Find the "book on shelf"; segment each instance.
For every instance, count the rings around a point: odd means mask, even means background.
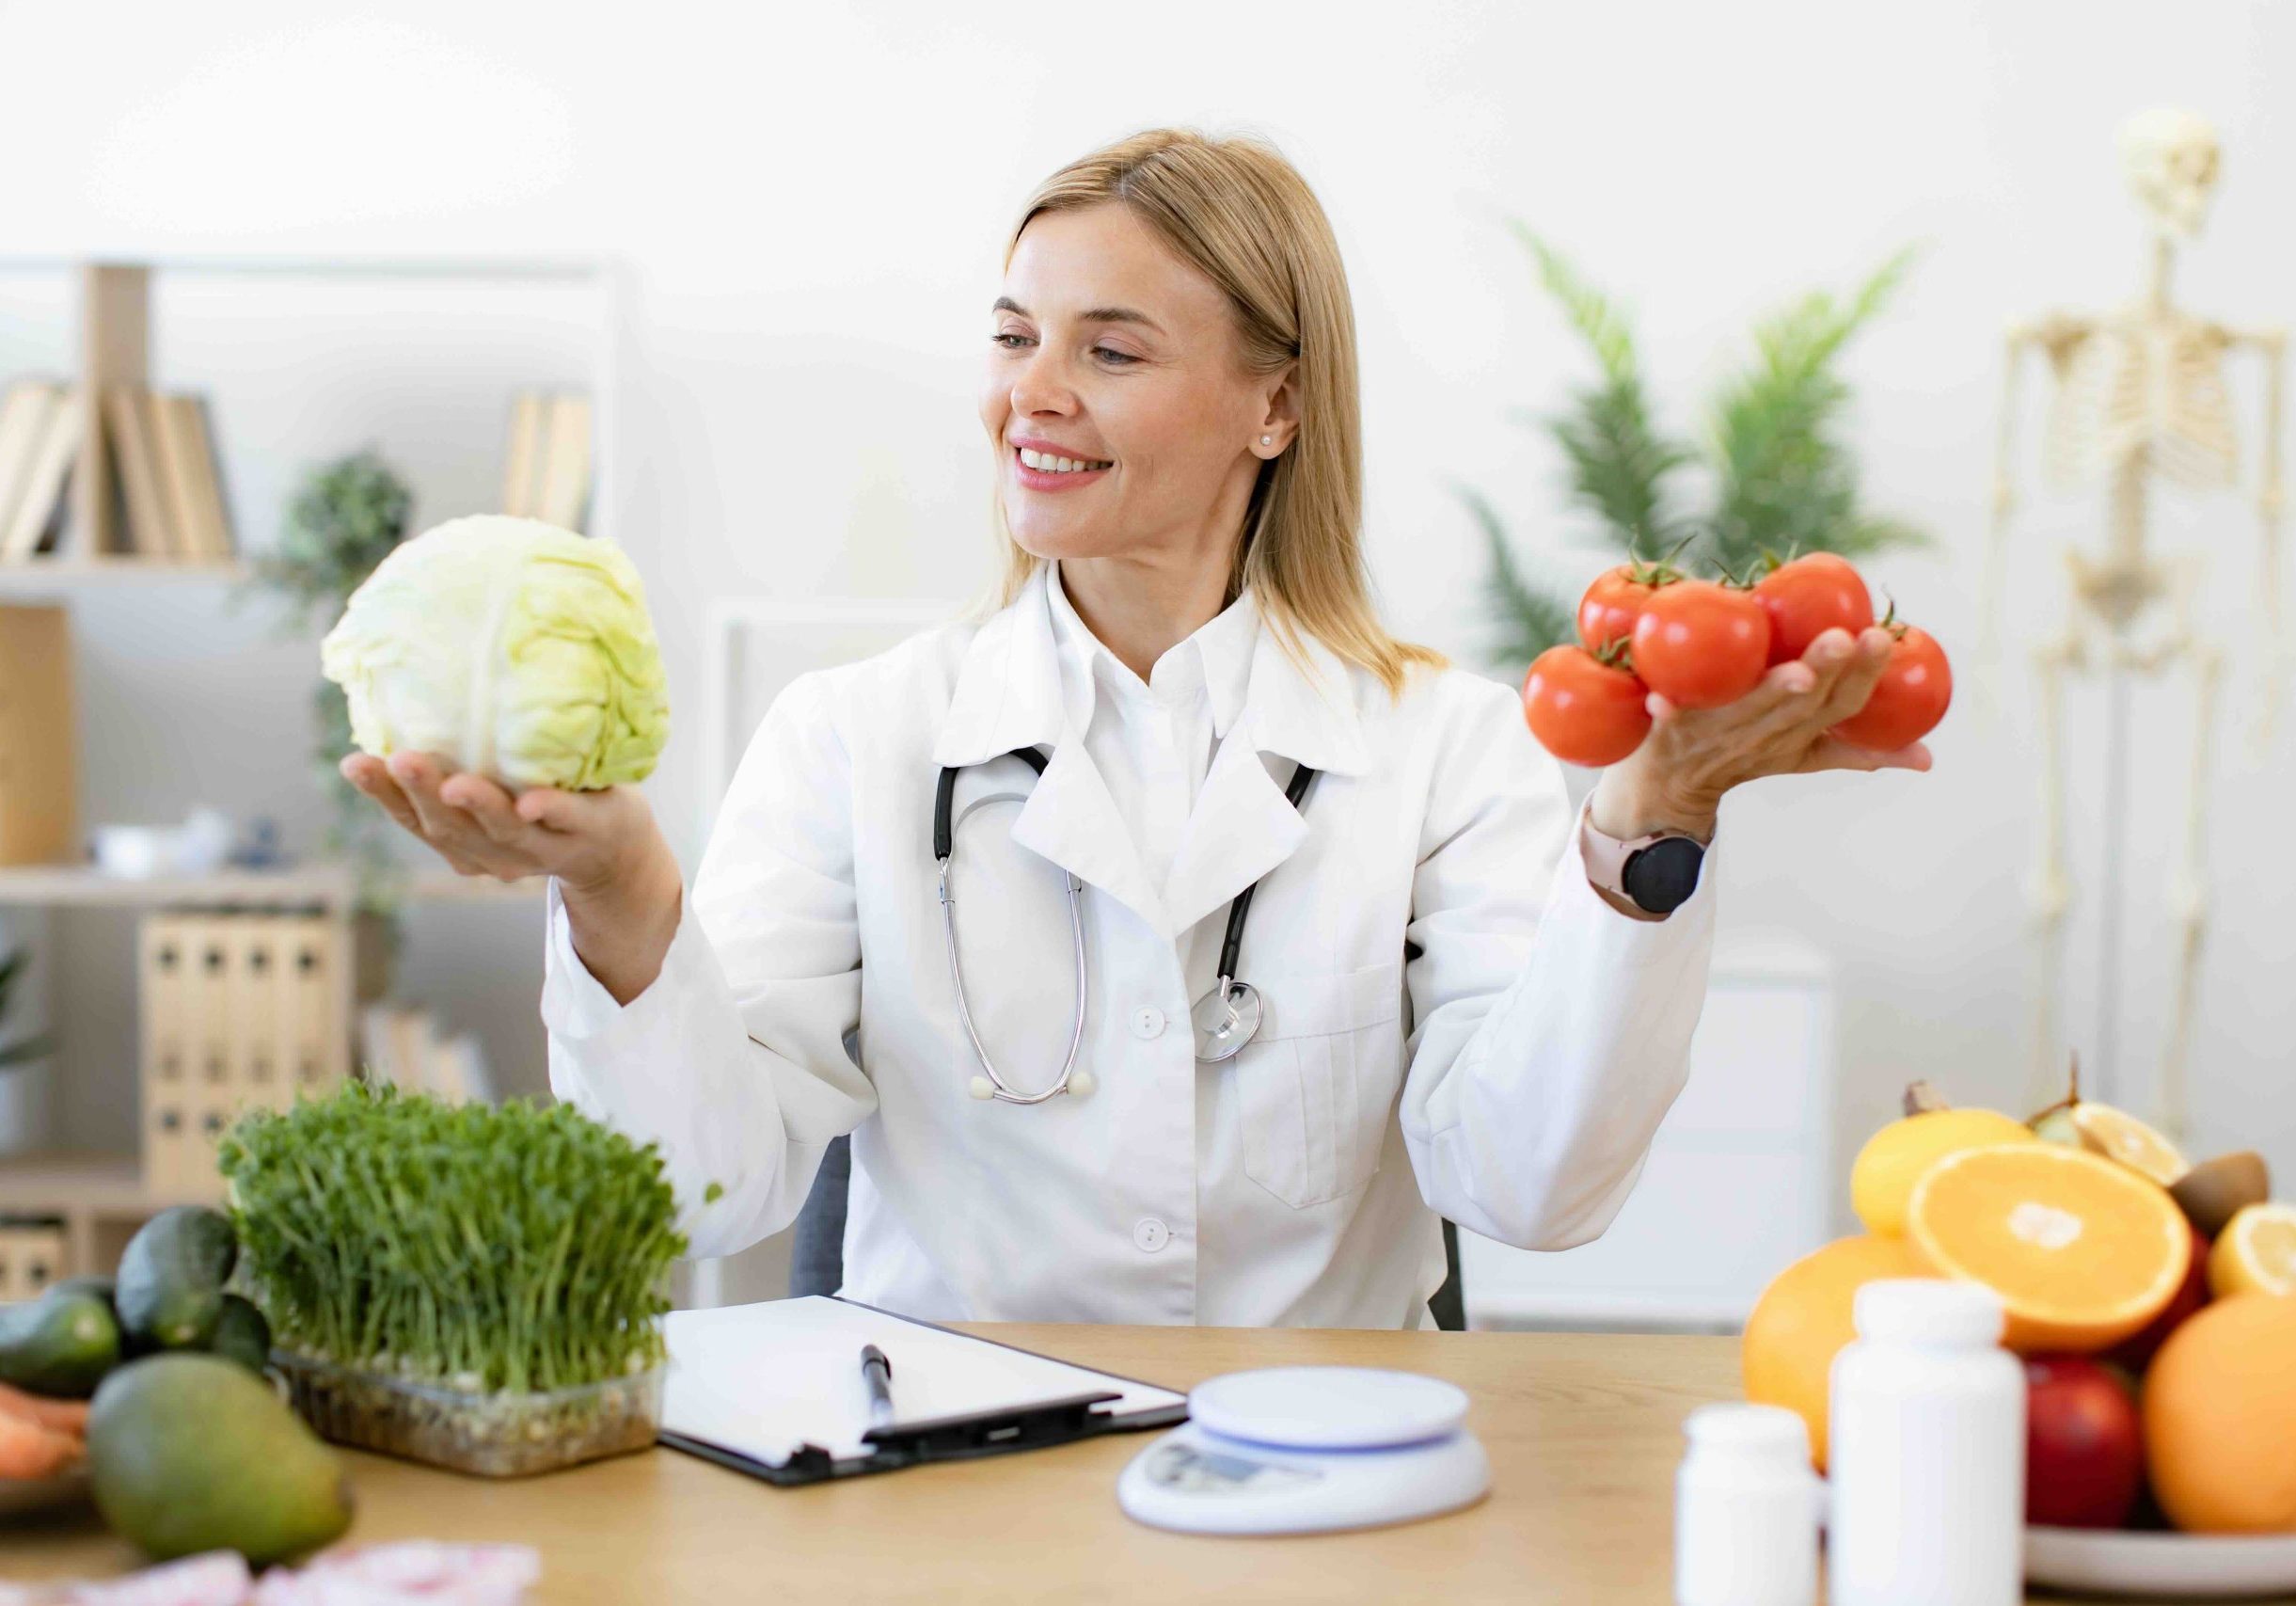
[[[55,412],[63,400],[67,389],[63,384],[41,378],[21,378],[11,383],[0,400],[0,535],[10,528],[30,466],[44,441]]]
[[[473,1034],[442,1035],[437,1018],[426,1009],[383,1002],[368,1006],[361,1013],[361,1057],[369,1082],[396,1087],[407,1092],[433,1094],[451,1104],[487,1096],[483,1053]]]
[[[234,555],[230,521],[223,498],[209,412],[202,398],[193,393],[153,393],[150,403],[159,450],[157,453],[167,524],[180,557],[224,561]]]
[[[86,415],[77,387],[65,387],[44,413],[23,453],[12,485],[0,488],[0,504],[9,508],[5,525],[0,525],[0,562],[23,562],[56,548],[70,519],[68,485],[80,452]]]
[[[110,445],[114,482],[123,513],[119,545],[126,554],[158,560],[229,560],[235,551],[209,406],[198,394],[161,392],[125,382],[103,386],[96,417]],[[17,380],[0,399],[0,562],[23,563],[61,549],[72,525],[71,478],[86,470],[85,436],[90,418],[82,387],[44,379]]]
[[[141,556],[164,559],[183,559],[197,556],[170,517],[165,473],[159,452],[154,398],[147,387],[117,382],[104,388],[103,400],[106,433],[111,443],[125,513],[123,527],[129,549]]]
[[[509,421],[502,501],[504,513],[537,518],[578,533],[586,529],[592,488],[592,405],[588,393],[577,390],[525,390],[514,394]]]

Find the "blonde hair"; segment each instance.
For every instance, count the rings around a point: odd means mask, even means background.
[[[1411,666],[1444,667],[1442,653],[1394,638],[1381,626],[1369,594],[1361,555],[1362,454],[1355,331],[1345,273],[1329,220],[1304,178],[1274,146],[1253,137],[1211,138],[1191,129],[1145,130],[1071,163],[1042,183],[1024,207],[1005,250],[1007,264],[1028,223],[1040,215],[1118,201],[1224,292],[1233,310],[1246,368],[1266,376],[1295,361],[1300,423],[1291,448],[1262,465],[1245,513],[1226,592],[1231,601],[1248,583],[1285,651],[1306,668],[1298,635],[1304,630],[1341,660],[1370,671],[1393,696],[1401,693]],[[1012,539],[997,499],[991,519],[1006,549],[999,606],[1010,604],[1041,562]]]

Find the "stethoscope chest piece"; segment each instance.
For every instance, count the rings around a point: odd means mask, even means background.
[[[1191,1013],[1196,1041],[1196,1057],[1202,1062],[1222,1062],[1233,1057],[1256,1036],[1262,1023],[1263,1008],[1259,992],[1249,983],[1225,978],[1195,1002]]]

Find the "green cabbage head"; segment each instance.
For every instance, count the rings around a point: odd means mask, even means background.
[[[359,588],[322,644],[322,671],[346,692],[354,742],[377,757],[407,749],[438,755],[458,770],[483,773],[514,790],[541,786],[587,790],[642,780],[653,771],[668,738],[666,681],[640,577],[619,547],[530,518],[484,514],[447,521],[392,549]]]

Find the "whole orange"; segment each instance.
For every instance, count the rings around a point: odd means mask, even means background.
[[[2162,1346],[2146,1374],[2142,1407],[2146,1454],[2154,1488],[2163,1511],[2178,1528],[2196,1533],[2296,1533],[2296,1296],[2246,1292],[2208,1305],[2179,1326]]]
[[[1808,1428],[1815,1465],[1822,1471],[1827,1459],[1829,1369],[1837,1352],[1856,1336],[1851,1306],[1858,1287],[1879,1279],[1933,1276],[1913,1248],[1902,1239],[1855,1235],[1829,1244],[1787,1266],[1766,1287],[1747,1321],[1742,1343],[1742,1363],[1747,1397],[1753,1402],[1781,1406],[1801,1415]]]

